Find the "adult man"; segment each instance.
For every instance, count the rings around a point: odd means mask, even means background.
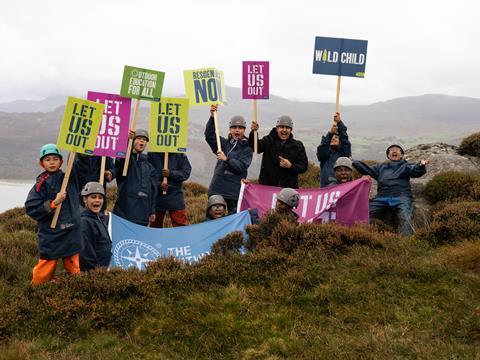
[[[298,188],[298,175],[305,172],[308,167],[308,160],[303,143],[293,138],[293,121],[289,116],[283,115],[278,118],[276,127],[272,129],[268,135],[258,140],[258,152],[263,154],[259,179],[259,183],[263,185],[277,186],[282,187]],[[249,135],[249,144],[253,149],[254,143],[254,131],[258,131],[259,126],[257,122],[252,122],[252,130]]]
[[[352,173],[353,171],[352,162],[349,158],[345,157],[339,157],[336,161],[333,168],[334,172],[334,177],[329,177],[329,181],[328,186],[342,184],[347,182],[352,181]]]
[[[321,170],[320,183],[320,187],[326,187],[329,183],[329,178],[333,175],[334,165],[336,161],[339,157],[351,157],[351,146],[347,132],[347,128],[342,121],[339,112],[335,112],[333,123],[331,130],[327,134],[323,136],[320,144],[317,148],[317,157],[320,163]]]
[[[423,176],[426,172],[426,166],[429,161],[424,159],[417,163],[409,163],[403,159],[404,155],[404,150],[399,144],[392,144],[386,150],[386,155],[389,161],[371,167],[360,161],[354,161],[353,166],[362,174],[368,175],[377,180],[378,184],[378,191],[377,195],[370,203],[370,219],[379,218],[386,210],[391,209],[395,210],[398,214],[401,233],[405,235],[411,235],[414,231],[411,220],[413,210],[412,205],[410,178],[415,178]]]

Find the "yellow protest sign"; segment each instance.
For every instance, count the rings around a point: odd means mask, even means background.
[[[223,71],[217,70],[213,68],[205,68],[207,69],[185,70],[184,72],[185,88],[187,98],[189,99],[192,106],[202,106],[214,104],[219,104],[223,105],[227,103]]]
[[[188,127],[189,103],[189,99],[181,98],[166,98],[161,98],[160,102],[152,102],[150,114],[150,140],[148,146],[149,152],[159,152],[186,153],[187,149]]]
[[[93,153],[105,106],[104,104],[73,97],[69,97],[66,106],[57,143],[57,148],[84,154],[92,155]]]

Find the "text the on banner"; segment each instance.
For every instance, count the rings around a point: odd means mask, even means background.
[[[160,152],[183,153],[187,152],[188,122],[189,100],[184,98],[161,98],[161,102],[152,102],[150,116],[150,134],[149,151],[154,152]]]
[[[91,155],[93,154],[98,133],[102,119],[105,105],[95,102],[73,97],[69,97],[66,106],[57,143],[58,148],[65,150]]]
[[[226,104],[227,101],[226,96],[226,92],[224,82],[224,76],[222,71],[211,68],[205,68],[207,69],[187,70],[184,71],[184,76],[186,96],[190,101],[190,105],[193,106],[197,105],[200,106],[215,104]]]
[[[159,101],[161,97],[165,74],[164,72],[140,68],[133,67],[125,65],[122,82],[120,95],[124,97],[154,101]]]
[[[269,61],[244,61],[242,67],[243,78],[242,95],[243,99],[269,99]]]
[[[88,100],[104,104],[105,107],[93,154],[97,156],[124,157],[127,149],[128,139],[128,131],[131,107],[131,99],[119,96],[119,95],[96,92],[89,91],[87,95]]]

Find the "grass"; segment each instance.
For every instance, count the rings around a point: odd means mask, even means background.
[[[172,259],[163,259],[151,265],[146,271],[97,271],[75,277],[61,276],[61,282],[33,288],[29,285],[31,273],[37,255],[34,228],[23,215],[22,208],[0,214],[0,359],[128,359],[132,358],[173,359],[192,359],[373,358],[459,358],[474,359],[480,357],[480,238],[443,246],[395,235],[386,235],[363,229],[343,230],[334,226],[301,225],[298,229],[282,222],[281,231],[256,231],[266,239],[257,240],[258,250],[245,255],[221,251],[193,266],[178,263]],[[196,204],[195,219],[201,219],[206,198],[204,188],[189,184],[187,204]],[[305,180],[313,182],[314,176],[306,176]],[[271,244],[281,244],[282,251]]]

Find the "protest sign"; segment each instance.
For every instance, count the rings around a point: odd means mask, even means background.
[[[372,181],[368,178],[360,178],[360,179],[338,185],[325,188],[315,189],[298,189],[300,200],[299,204],[295,211],[299,216],[299,222],[326,222],[333,221],[347,225],[351,225],[355,223],[369,223],[369,194]],[[251,208],[257,208],[260,218],[269,210],[275,208],[277,195],[282,188],[276,187],[253,184],[242,184],[237,210],[240,211]]]
[[[243,61],[242,70],[243,75],[242,88],[242,99],[269,99],[269,61]]]
[[[190,101],[190,106],[204,106],[214,104],[226,104],[226,95],[223,72],[212,68],[204,68],[206,69],[186,70],[184,72],[184,76],[186,96]]]
[[[187,226],[157,229],[141,226],[123,219],[112,213],[109,230],[112,241],[112,256],[110,267],[118,267],[126,269],[133,267],[144,271],[146,265],[160,257],[172,256],[188,263],[194,263],[210,253],[212,245],[221,238],[234,231],[241,231],[246,238],[245,227],[251,224],[250,211],[244,211],[239,213],[203,223]]]
[[[73,97],[69,97],[66,106],[57,143],[57,148],[83,154],[92,155],[94,150],[96,141],[102,118],[105,105],[92,101]]]
[[[165,74],[164,72],[147,69],[132,67],[125,64],[122,82],[120,95],[124,97],[154,101],[159,101],[161,97]]]
[[[149,152],[155,152],[186,153],[187,149],[188,125],[189,100],[184,98],[161,98],[160,102],[152,102],[150,114],[150,133]]]
[[[89,91],[87,95],[88,100],[97,102],[105,105],[105,109],[102,116],[102,120],[98,134],[93,155],[97,156],[124,157],[126,153],[128,140],[128,131],[131,107],[131,99],[112,94]]]
[[[339,112],[339,103],[341,76],[356,77],[364,78],[365,71],[368,41],[362,40],[322,37],[316,37],[315,41],[313,65],[313,74],[337,75],[336,111]]]

